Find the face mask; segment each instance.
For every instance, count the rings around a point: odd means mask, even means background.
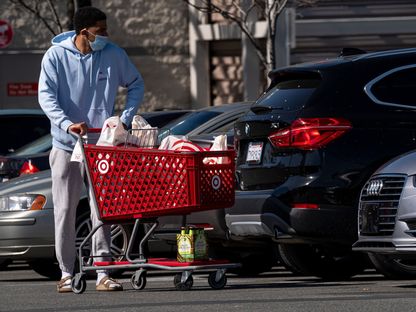
[[[89,42],[90,46],[93,51],[97,51],[101,50],[105,47],[109,40],[110,39],[106,36],[95,35],[89,32],[91,35],[95,36],[95,40],[91,42],[90,40]]]

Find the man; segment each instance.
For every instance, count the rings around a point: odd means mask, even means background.
[[[51,132],[53,139],[53,147],[50,154],[50,162],[52,173],[52,191],[54,206],[56,255],[63,275],[57,286],[58,292],[71,292],[71,283],[76,255],[75,242],[75,225],[76,211],[84,179],[83,163],[69,162],[76,140],[68,131],[72,131],[84,135],[88,128],[101,128],[105,120],[113,115],[115,99],[119,85],[128,89],[125,109],[120,118],[125,126],[130,124],[143,97],[144,87],[142,77],[123,50],[108,40],[106,14],[94,7],[79,8],[74,17],[74,25],[75,31],[65,32],[53,38],[52,45],[43,57],[39,82],[39,103],[51,122]],[[94,235],[92,245],[92,254],[100,256],[97,261],[107,260],[110,253],[110,225],[105,225]],[[107,271],[97,271],[96,290],[122,290],[122,285],[109,277]],[[91,218],[94,226],[100,223],[93,208]]]

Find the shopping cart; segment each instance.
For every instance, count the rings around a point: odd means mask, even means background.
[[[93,235],[101,226],[94,227],[79,246],[79,271],[72,280],[72,289],[74,293],[83,293],[86,288],[86,275],[87,271],[108,270],[135,270],[131,278],[132,287],[137,290],[145,289],[147,269],[166,270],[174,272],[174,284],[177,290],[189,290],[193,284],[192,272],[200,270],[208,271],[208,282],[212,289],[221,289],[226,285],[227,279],[225,274],[227,269],[240,267],[240,264],[221,259],[198,260],[190,262],[179,262],[175,260],[159,258],[146,258],[144,254],[144,246],[158,226],[157,217],[168,215],[184,215],[198,211],[231,207],[234,202],[234,150],[188,152],[165,150],[155,148],[157,133],[151,134],[150,130],[134,130],[144,132],[130,133],[124,146],[99,146],[75,133],[79,140],[87,178],[90,189],[90,202],[103,224],[110,224],[134,221],[134,226],[124,257],[127,261],[94,261],[94,255],[85,256],[87,247]],[[150,223],[151,227],[140,241],[138,255],[132,256],[133,245],[141,223]],[[147,146],[145,141],[140,143],[138,148],[132,142],[132,137],[146,138],[151,146]],[[99,133],[102,129],[89,129],[89,134]],[[222,160],[215,163],[212,159]],[[183,220],[184,226],[186,221],[184,216]]]

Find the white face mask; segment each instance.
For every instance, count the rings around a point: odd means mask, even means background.
[[[103,49],[109,41],[109,40],[108,36],[105,36],[95,35],[89,32],[87,33],[89,33],[95,37],[95,40],[93,41],[89,41],[90,46],[93,52],[94,51],[98,51]]]

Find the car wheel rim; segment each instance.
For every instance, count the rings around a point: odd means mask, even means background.
[[[116,261],[118,260],[122,260],[128,245],[128,238],[127,233],[123,227],[119,225],[111,225],[111,253]],[[91,232],[92,228],[92,223],[90,218],[86,218],[77,225],[76,232],[76,245],[77,255],[81,244],[87,235]],[[91,242],[89,241],[85,246],[84,244],[83,250],[85,251],[84,256],[89,256],[91,248]]]

